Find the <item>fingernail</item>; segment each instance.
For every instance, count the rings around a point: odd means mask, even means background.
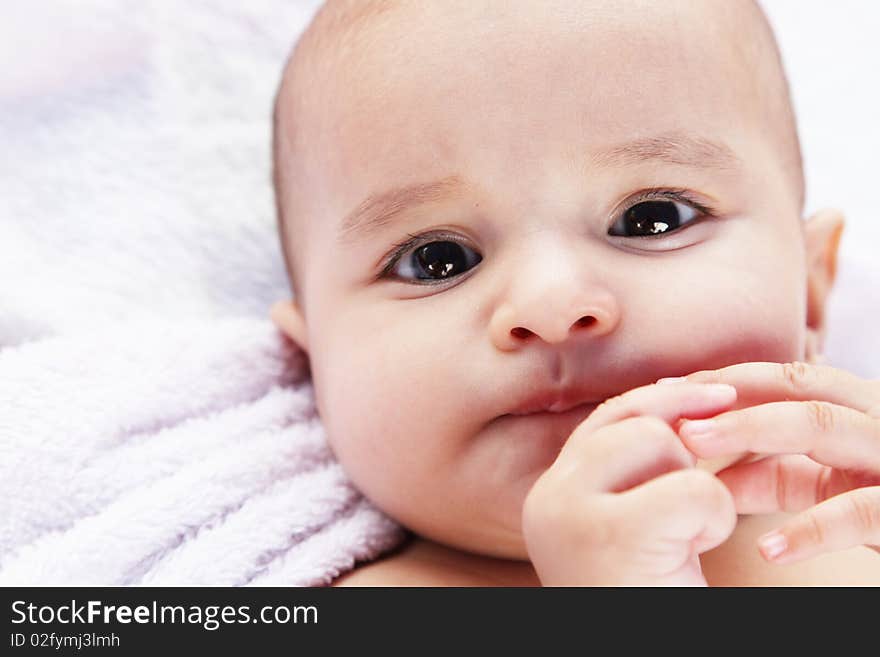
[[[679,434],[683,437],[689,438],[696,437],[707,437],[716,431],[717,427],[717,421],[711,420],[690,420],[683,422],[679,430]]]
[[[782,554],[788,547],[786,538],[783,534],[777,531],[772,531],[759,538],[758,542],[759,548],[766,559],[773,560]]]
[[[662,378],[656,381],[656,384],[665,384],[681,382],[686,380],[686,377],[665,377],[667,378]]]

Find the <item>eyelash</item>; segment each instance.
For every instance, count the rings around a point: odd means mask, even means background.
[[[687,223],[682,227],[669,232],[652,236],[648,235],[632,237],[627,239],[641,239],[654,240],[663,238],[671,234],[679,232],[685,228],[716,216],[715,211],[710,207],[695,199],[686,189],[654,188],[649,188],[639,192],[633,197],[628,199],[623,210],[617,213],[608,228],[614,225],[629,209],[645,201],[663,199],[682,202],[700,212],[700,216]],[[376,280],[387,278],[403,256],[410,250],[435,241],[449,241],[459,243],[467,246],[466,241],[453,234],[427,232],[429,233],[415,234],[408,233],[406,238],[392,245],[391,250],[381,266],[381,270]],[[436,282],[427,282],[413,283],[419,285],[433,285],[442,284],[449,281],[440,279]]]

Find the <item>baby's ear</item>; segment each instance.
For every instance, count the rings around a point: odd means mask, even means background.
[[[836,209],[823,209],[816,212],[807,219],[803,227],[806,252],[807,275],[807,351],[805,358],[809,361],[819,359],[823,347],[826,330],[826,306],[829,294],[835,281],[837,270],[838,249],[845,222],[842,212]]]
[[[271,307],[270,312],[270,317],[277,327],[300,347],[303,351],[308,352],[307,328],[304,315],[298,304],[293,300],[276,301]]]

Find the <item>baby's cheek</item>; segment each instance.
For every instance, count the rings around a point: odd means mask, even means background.
[[[671,318],[678,318],[683,330],[677,352],[685,355],[691,350],[714,354],[727,364],[761,360],[783,362],[798,359],[802,355],[805,330],[804,283],[798,279],[797,267],[788,267],[790,248],[783,254],[784,243],[754,244],[750,241],[736,242],[734,247],[728,239],[716,254],[709,250],[701,263],[699,275],[677,291]],[[696,369],[707,369],[708,365]]]
[[[743,253],[741,263],[718,261],[726,265],[720,269],[709,269],[703,281],[705,286],[694,287],[688,302],[693,309],[704,308],[704,312],[690,312],[690,337],[691,349],[687,365],[676,370],[684,373],[707,369],[717,369],[740,362],[788,362],[803,359],[805,338],[805,308],[802,298],[805,292],[794,270],[785,268],[779,259],[773,260],[757,246],[750,259]],[[716,473],[744,458],[755,459],[762,456],[742,452],[699,461],[696,467],[711,473]],[[743,398],[732,410],[742,408],[752,403]],[[679,345],[676,349],[681,353],[688,353]]]
[[[334,348],[327,346],[327,357],[312,367],[322,418],[332,447],[343,466],[358,486],[376,501],[392,506],[411,497],[408,492],[429,490],[435,481],[441,479],[457,447],[465,437],[456,432],[457,427],[448,410],[456,401],[456,365],[448,359],[434,359],[438,349],[414,349],[411,344],[392,332],[382,336],[366,337],[356,343],[347,342]]]

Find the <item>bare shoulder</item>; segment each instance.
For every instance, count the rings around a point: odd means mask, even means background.
[[[530,575],[534,572],[526,562],[514,562],[475,555],[451,549],[419,538],[411,540],[400,549],[379,560],[365,564],[343,575],[331,584],[335,587],[428,587],[521,586],[540,585]]]
[[[359,566],[338,578],[332,583],[332,587],[397,587],[420,586],[454,586],[465,585],[455,581],[454,575],[434,566],[395,555]]]

